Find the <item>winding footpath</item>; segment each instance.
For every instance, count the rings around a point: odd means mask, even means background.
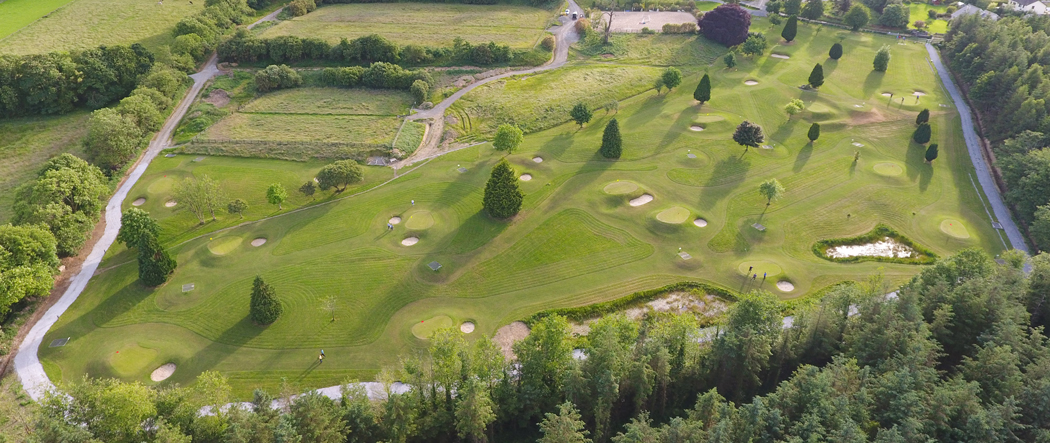
[[[1012,218],[1010,212],[996,186],[991,173],[990,168],[983,154],[979,139],[974,127],[972,112],[961,93],[953,81],[948,70],[943,64],[939,54],[935,47],[927,43],[926,48],[945,88],[951,97],[960,115],[965,143],[979,182],[987,198],[997,220],[1002,226],[1012,247],[1025,252],[1029,252],[1023,236]]]
[[[165,123],[106,206],[104,232],[87,257],[79,273],[72,277],[69,286],[59,299],[34,325],[26,335],[14,359],[14,368],[26,392],[36,401],[42,400],[47,392],[55,388],[45,372],[37,354],[46,334],[80,295],[98,268],[106,252],[115,240],[120,228],[121,206],[131,189],[160,152],[170,147],[173,132],[208,80],[221,73],[217,67],[217,57],[214,53],[201,70],[190,76],[194,82]],[[411,158],[404,160],[398,168],[446,153],[437,151],[443,129],[444,113],[453,103],[478,86],[511,76],[545,71],[562,67],[567,63],[569,46],[578,40],[571,19],[560,17],[561,25],[553,29],[556,40],[556,50],[551,62],[539,67],[510,72],[484,79],[467,86],[428,110],[418,112],[408,117],[409,120],[431,120],[428,131],[433,134],[425,139],[425,146],[421,146]],[[384,398],[388,392],[406,392],[408,387],[399,383],[388,385],[376,382],[359,383],[371,398]],[[341,398],[342,385],[316,389],[318,393],[334,399]],[[249,25],[249,29],[263,22],[275,20],[280,9]],[[570,10],[582,15],[583,11],[573,0],[569,0]],[[248,403],[233,403],[225,406],[240,406]],[[274,407],[280,406],[283,400],[275,400]],[[207,414],[211,409],[205,408],[201,412]]]

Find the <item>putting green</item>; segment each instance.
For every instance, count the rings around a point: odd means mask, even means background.
[[[445,315],[439,315],[413,325],[411,329],[412,334],[416,337],[424,340],[429,339],[432,334],[438,330],[453,327],[454,323],[452,319]]]
[[[434,223],[434,219],[431,213],[427,211],[419,211],[409,216],[408,220],[405,224],[406,228],[412,230],[422,230],[430,228]]]
[[[949,236],[960,239],[965,239],[970,238],[968,231],[961,221],[949,218],[944,220],[940,224],[940,230]]]
[[[903,168],[899,165],[895,163],[889,162],[881,162],[883,163],[878,163],[873,166],[873,169],[877,174],[885,176],[900,176],[903,172]]]
[[[816,114],[828,114],[834,111],[826,105],[819,103],[813,103],[809,105],[805,108],[811,112],[811,113]]]
[[[243,240],[241,237],[231,236],[229,237],[223,237],[210,241],[207,246],[210,252],[216,255],[225,255],[233,251],[240,245]]]
[[[679,224],[684,223],[690,214],[689,210],[678,206],[675,206],[667,209],[659,213],[656,217],[660,222],[671,224]]]
[[[712,123],[726,120],[724,116],[718,115],[703,115],[695,117],[693,120],[694,123]]]
[[[765,273],[767,277],[770,277],[778,275],[782,273],[782,268],[777,264],[770,261],[762,260],[755,261],[746,261],[737,266],[740,274],[747,276],[757,274],[760,278]],[[749,275],[749,268],[752,268]]]
[[[159,352],[154,349],[144,348],[136,344],[131,344],[121,348],[113,353],[109,358],[110,366],[119,374],[126,377],[138,374],[145,370],[156,357]]]
[[[604,188],[604,192],[611,195],[622,195],[631,193],[636,191],[639,187],[637,184],[629,181],[618,181],[607,184]]]
[[[152,194],[167,193],[171,191],[174,181],[173,179],[167,177],[163,177],[153,181],[148,187],[147,191]]]

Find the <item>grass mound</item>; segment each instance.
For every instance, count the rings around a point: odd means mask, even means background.
[[[419,211],[418,212],[411,214],[405,223],[405,227],[410,230],[424,230],[429,228],[434,225],[434,217],[429,211]]]
[[[454,326],[454,322],[449,316],[443,315],[438,315],[415,324],[411,328],[412,334],[417,338],[424,340],[429,339],[432,335],[436,331]]]
[[[236,236],[230,236],[226,237],[221,237],[208,243],[208,248],[213,254],[222,256],[234,251],[242,243],[243,238]]]
[[[970,234],[964,224],[960,220],[949,218],[941,221],[939,228],[942,232],[952,237],[959,239],[966,239],[970,238]]]
[[[635,183],[628,181],[616,181],[606,185],[603,189],[606,194],[613,195],[624,195],[632,193],[638,190],[639,186]]]

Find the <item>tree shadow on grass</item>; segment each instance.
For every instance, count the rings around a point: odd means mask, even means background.
[[[651,95],[638,105],[637,111],[623,120],[625,124],[637,127],[642,127],[656,118],[661,112],[666,102],[666,98],[670,93],[664,93]],[[643,92],[644,95],[649,92]]]
[[[539,151],[541,154],[548,154],[554,158],[561,159],[563,155],[573,143],[572,133],[562,132],[551,138],[540,147]]]
[[[702,188],[698,206],[705,211],[710,210],[720,201],[726,197],[744,181],[751,164],[747,159],[731,155],[723,159],[713,166],[712,174]]]
[[[202,372],[213,369],[228,357],[231,352],[228,348],[239,349],[264,331],[266,327],[253,324],[249,317],[245,316],[236,323],[232,325],[202,349],[185,361],[186,366],[196,371]]]
[[[838,60],[832,59],[829,56],[822,65],[825,79],[829,78],[837,68]]]
[[[867,76],[863,84],[863,97],[871,97],[880,87],[884,79],[884,73],[872,70]]]
[[[699,109],[694,107],[689,107],[680,112],[678,117],[674,122],[671,127],[666,130],[663,137],[657,145],[654,154],[662,153],[665,149],[680,137],[686,129],[686,125],[692,121],[695,116],[699,113]]]
[[[927,147],[919,144],[911,140],[906,156],[907,177],[913,181],[918,180],[919,188],[920,192],[924,192],[928,189],[929,185],[932,180],[933,170],[932,165],[925,162],[925,151]]]
[[[812,155],[814,148],[814,144],[811,142],[803,146],[798,153],[792,170],[796,173],[800,172],[806,164]]]
[[[789,118],[789,119],[779,126],[775,132],[769,135],[767,142],[772,140],[776,140],[786,145],[788,139],[794,132],[797,126],[805,122],[800,119]]]

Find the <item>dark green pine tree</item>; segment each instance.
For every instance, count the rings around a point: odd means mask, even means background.
[[[505,219],[516,215],[520,210],[524,196],[518,188],[517,178],[506,159],[502,159],[493,169],[484,191],[483,206],[490,216],[500,219]]]
[[[924,144],[929,142],[932,136],[932,130],[929,123],[921,123],[916,129],[913,135],[913,140],[920,144]]]
[[[143,284],[149,287],[155,287],[165,283],[177,267],[177,263],[159,243],[153,235],[147,235],[142,238],[137,246],[139,250],[138,260],[139,270],[139,277]]]
[[[789,18],[782,32],[782,36],[786,42],[790,42],[794,40],[797,34],[797,23],[798,21],[797,16],[793,15],[789,17]]]
[[[929,146],[925,153],[925,158],[926,162],[930,163],[938,157],[938,144],[934,143],[929,145]]]
[[[834,60],[840,59],[843,54],[843,46],[839,43],[834,43],[829,52],[829,57]]]
[[[819,123],[813,123],[809,129],[807,136],[811,142],[815,141],[819,138],[820,134],[820,127]]]
[[[698,85],[693,95],[694,99],[698,101],[702,104],[710,100],[711,96],[711,84],[710,80],[709,75],[705,73]]]
[[[916,125],[920,125],[929,121],[930,112],[928,108],[927,109],[923,109],[917,116],[916,121]]]
[[[250,317],[253,322],[262,325],[269,325],[276,321],[281,315],[283,311],[283,307],[277,298],[274,289],[263,281],[258,275],[254,281],[250,301]]]
[[[622,140],[617,119],[613,118],[605,127],[600,152],[603,157],[610,159],[616,159],[620,158],[622,151]]]
[[[808,84],[813,88],[819,88],[824,82],[824,78],[823,69],[821,64],[817,63],[812,70],[810,75],[808,79]]]

